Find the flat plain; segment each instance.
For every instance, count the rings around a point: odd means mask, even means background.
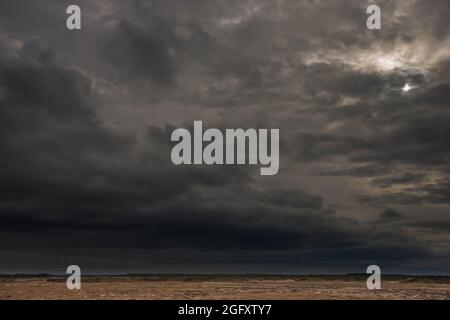
[[[368,290],[366,286],[366,277],[362,275],[328,276],[274,276],[252,275],[135,275],[113,276],[82,276],[81,290],[67,290],[65,277],[45,275],[33,276],[9,275],[0,277],[0,300],[32,299],[37,300],[84,299],[95,300],[113,299],[156,300],[189,299],[215,299],[238,300],[254,299],[295,300],[328,299],[348,299],[355,300],[366,299],[391,300],[395,299],[420,300],[435,299],[450,300],[450,277],[402,276],[386,276],[382,278],[382,288],[378,290]]]

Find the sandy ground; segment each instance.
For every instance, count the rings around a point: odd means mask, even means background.
[[[438,278],[416,277],[407,277],[382,279],[382,290],[370,290],[366,288],[365,278],[343,277],[297,276],[272,277],[256,276],[152,276],[82,277],[82,290],[70,290],[66,288],[65,278],[59,277],[18,277],[0,277],[0,300],[17,299],[154,299],[285,299],[433,299],[450,299],[450,279],[446,277]]]

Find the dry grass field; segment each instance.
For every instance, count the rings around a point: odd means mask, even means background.
[[[292,300],[311,299],[450,299],[450,277],[422,277],[388,276],[382,277],[382,290],[367,290],[364,276],[225,276],[221,275],[213,276],[87,276],[82,278],[82,290],[67,290],[64,277],[46,276],[0,276],[0,300],[21,299],[143,299],[231,299],[288,299]]]

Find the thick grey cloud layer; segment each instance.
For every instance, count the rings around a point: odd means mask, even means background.
[[[0,272],[46,271],[63,272],[67,264],[78,264],[94,272],[363,272],[368,264],[379,264],[392,272],[449,273],[450,241],[448,230],[450,202],[450,131],[450,36],[449,1],[380,1],[384,21],[380,32],[365,29],[365,2],[285,1],[78,1],[82,11],[82,31],[69,32],[65,27],[65,2],[2,1],[0,7]],[[281,128],[281,164],[279,176],[261,178],[254,167],[173,166],[170,160],[170,131],[179,126],[191,127],[194,120],[203,120],[207,127]],[[413,89],[403,90],[406,83]]]

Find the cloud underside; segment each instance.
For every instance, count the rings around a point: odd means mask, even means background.
[[[4,1],[0,5],[0,224],[0,272],[58,270],[68,264],[83,264],[94,270],[118,270],[152,272],[364,272],[367,265],[375,263],[400,272],[448,272],[450,245],[448,212],[450,201],[450,54],[449,1],[381,2],[383,21],[381,31],[366,30],[364,2],[262,1],[135,1],[128,3],[103,0],[94,2],[81,1],[83,30],[69,33],[65,28],[65,7],[71,3]],[[256,166],[174,166],[170,160],[170,133],[179,126],[190,128],[194,120],[203,120],[204,126],[222,128],[280,128],[280,175],[260,178]],[[406,83],[413,88],[407,92],[402,89]]]

